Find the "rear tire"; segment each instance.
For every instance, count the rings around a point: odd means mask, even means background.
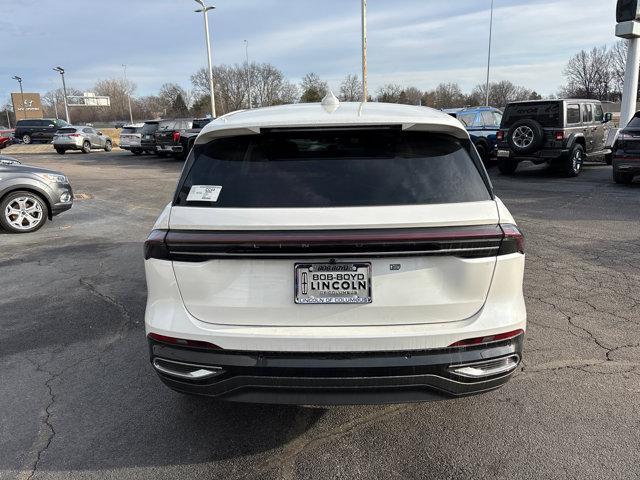
[[[91,152],[91,145],[89,141],[85,141],[83,144],[82,149],[81,151],[85,154],[87,154]]]
[[[498,168],[501,173],[505,175],[509,175],[513,174],[517,170],[518,166],[517,160],[510,158],[500,158],[498,164]]]
[[[571,178],[576,177],[581,173],[582,167],[584,163],[584,149],[581,144],[576,144],[572,149],[568,157],[563,160],[563,171],[566,176]]]
[[[627,185],[632,183],[635,174],[629,173],[616,171],[614,170],[613,174],[613,178],[616,184],[625,184]]]
[[[107,152],[110,152],[112,149],[112,143],[111,141],[107,141],[105,144],[104,150]]]
[[[610,153],[604,156],[605,161],[608,166],[612,165],[613,159],[613,155],[614,154]]]
[[[63,155],[66,153],[66,149],[61,148],[57,148],[55,149],[58,154]]]
[[[26,134],[22,136],[22,142],[25,144],[31,144],[32,142],[32,137],[28,134]]]
[[[16,191],[7,195],[0,203],[0,226],[11,233],[29,233],[37,231],[45,224],[48,217],[48,208],[46,203],[39,195],[26,191]]]
[[[482,143],[477,143],[479,144],[475,145],[479,155],[483,163],[487,164],[489,160],[488,150],[486,145]]]

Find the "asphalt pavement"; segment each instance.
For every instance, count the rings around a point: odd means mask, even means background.
[[[489,169],[496,189],[528,237],[525,288],[529,319],[524,363],[511,382],[498,391],[476,397],[426,404],[319,408],[233,404],[183,396],[164,388],[149,365],[143,319],[146,295],[141,245],[163,206],[169,202],[182,166],[179,161],[119,152],[89,154],[36,154],[17,157],[24,163],[58,169],[68,175],[79,198],[72,209],[31,235],[0,235],[0,479],[163,479],[168,478],[231,479],[604,479],[640,479],[640,183],[620,187],[611,181],[611,167],[592,163],[577,180],[560,178],[541,167],[525,166],[511,178]]]

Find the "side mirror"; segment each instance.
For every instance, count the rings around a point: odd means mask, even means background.
[[[49,124],[48,127],[51,127],[49,128],[56,126],[53,124]]]
[[[610,112],[606,113],[605,112],[604,118],[604,122],[602,123],[607,123],[611,122],[613,118],[613,114]]]

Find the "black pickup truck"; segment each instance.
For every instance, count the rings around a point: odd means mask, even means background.
[[[158,156],[163,157],[170,155],[185,159],[194,143],[197,136],[200,132],[212,119],[207,118],[201,119],[184,119],[164,120],[160,121],[158,129],[155,134],[156,148],[156,152]]]

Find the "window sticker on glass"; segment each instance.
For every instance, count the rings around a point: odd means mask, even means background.
[[[186,201],[198,201],[217,202],[223,186],[197,185],[193,185],[190,190]]]

